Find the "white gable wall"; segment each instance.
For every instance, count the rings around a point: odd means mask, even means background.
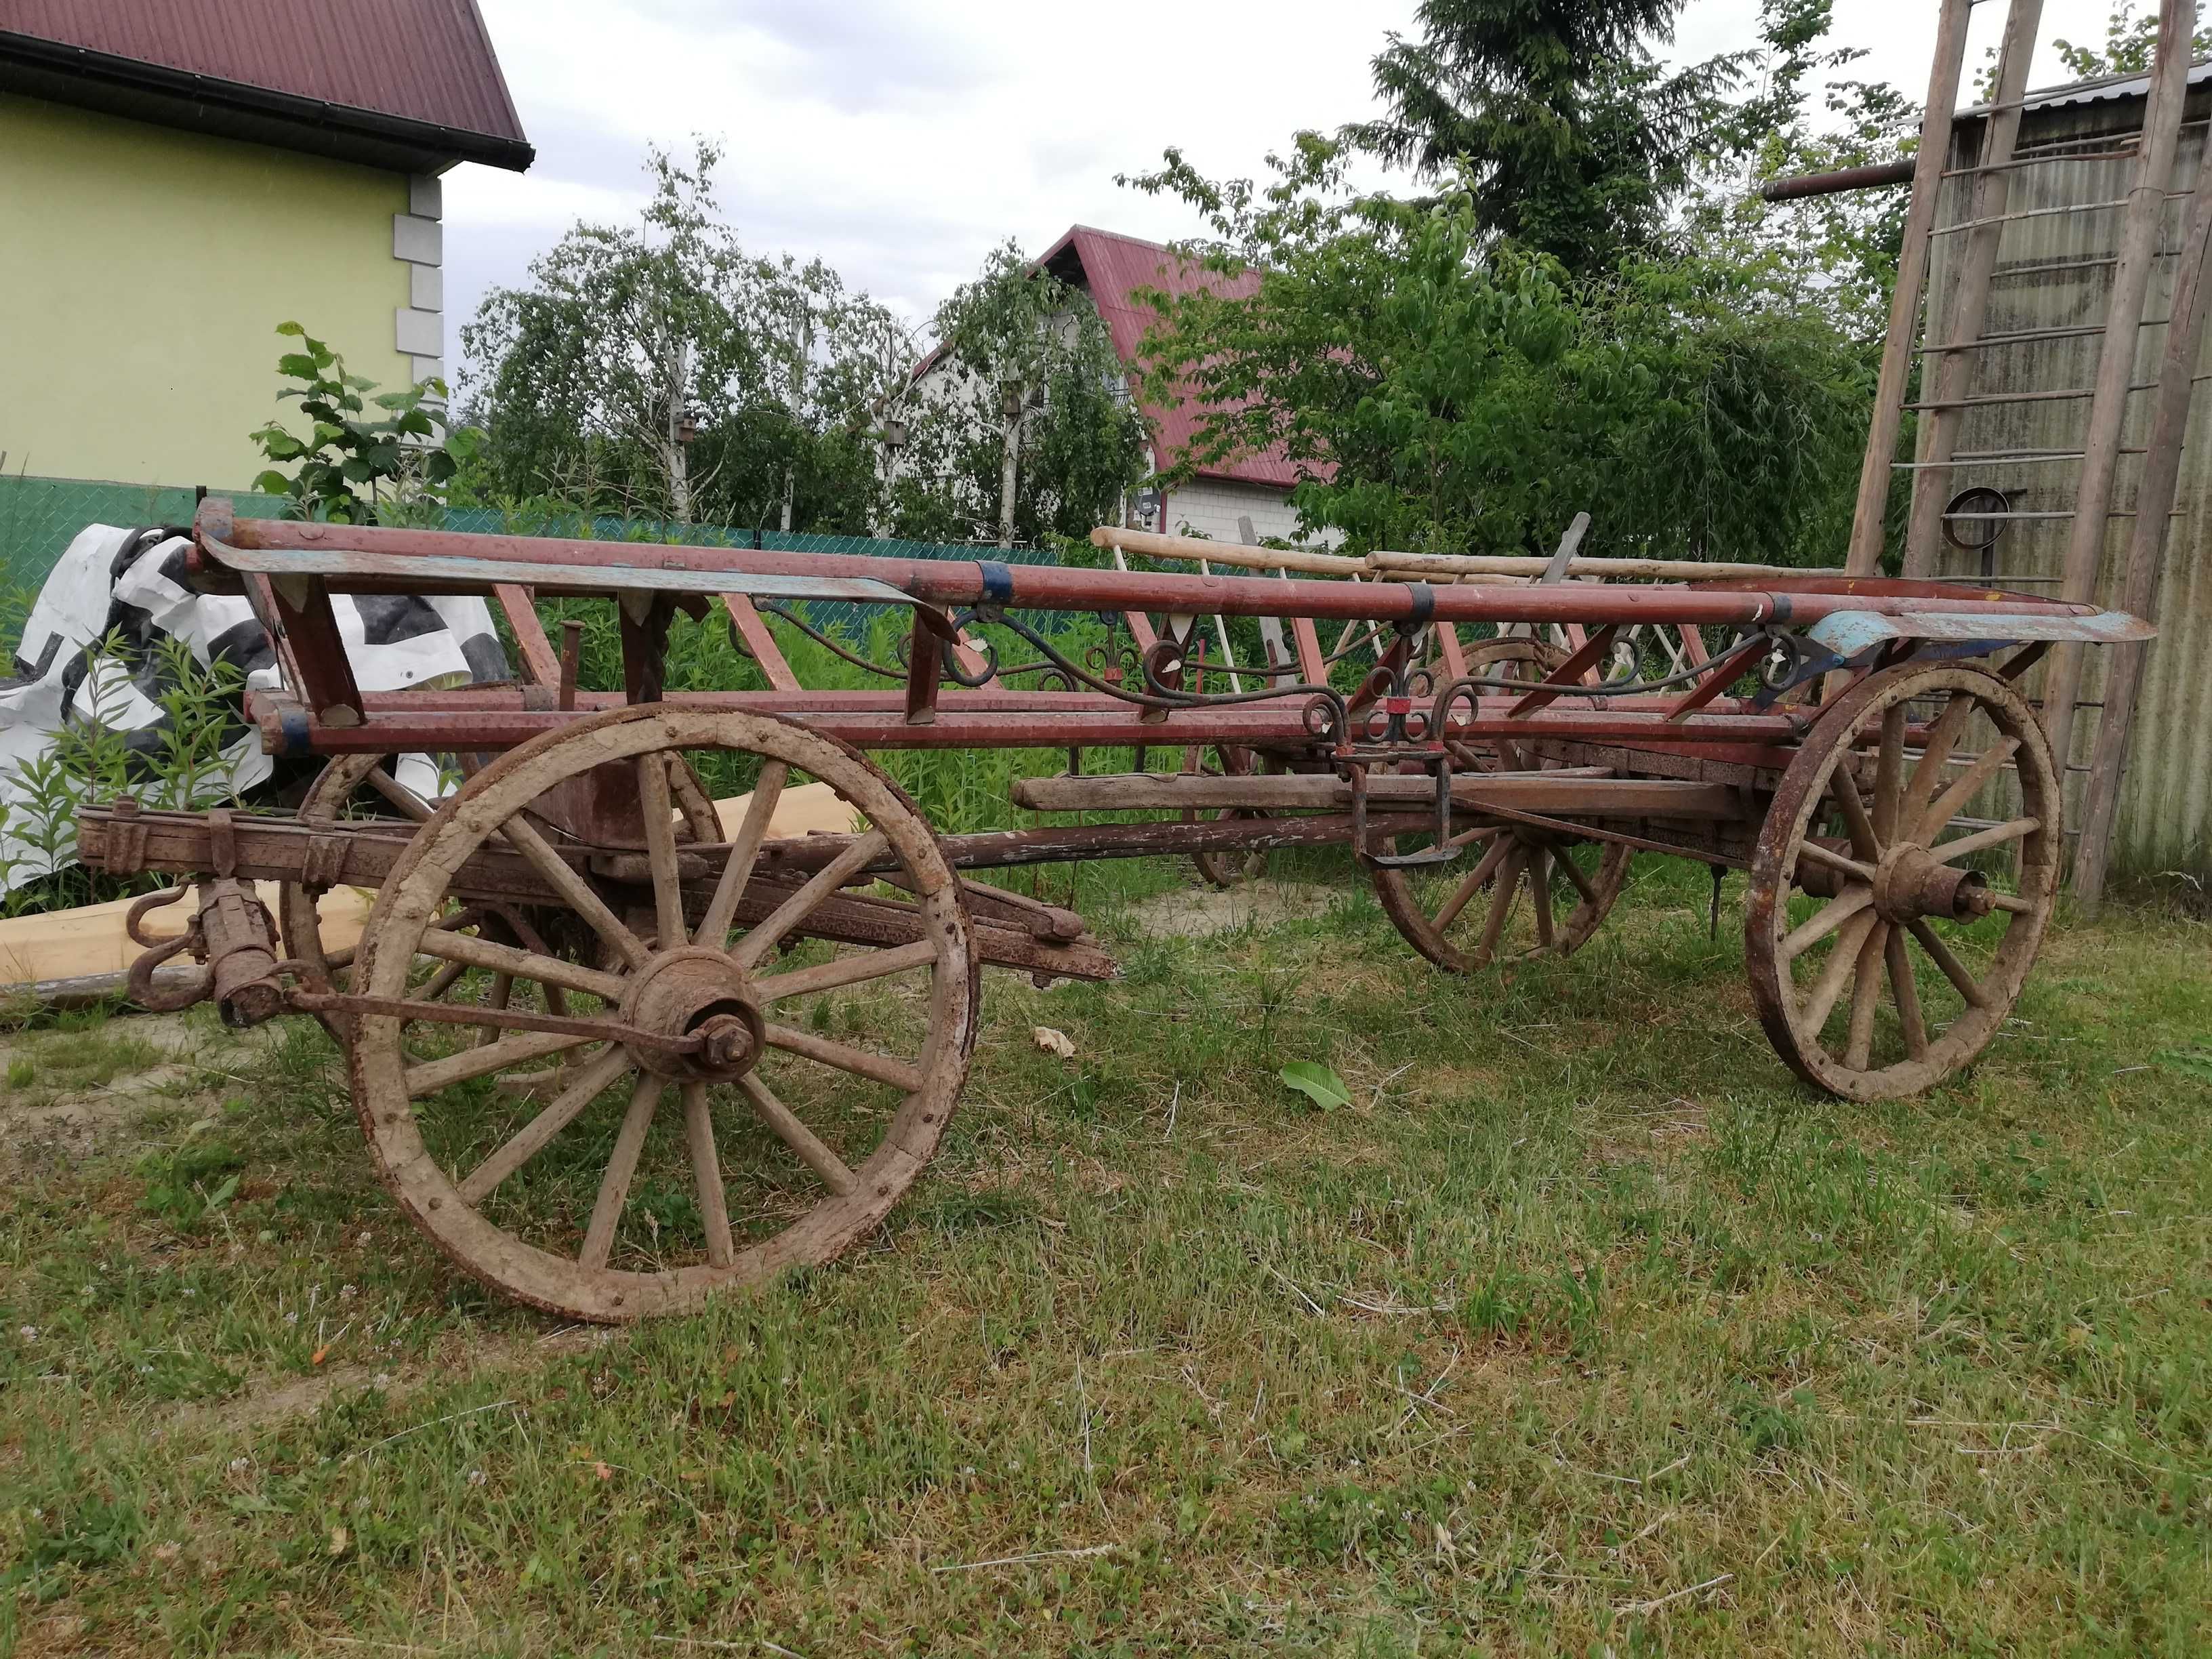
[[[1166,516],[1170,533],[1192,533],[1232,543],[1242,539],[1239,516],[1249,516],[1255,534],[1262,539],[1298,540],[1298,519],[1283,489],[1256,483],[1201,477],[1169,491]],[[1309,539],[1316,545],[1334,546],[1342,538],[1334,532]]]

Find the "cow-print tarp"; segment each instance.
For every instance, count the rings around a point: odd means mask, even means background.
[[[23,821],[34,805],[21,769],[52,750],[56,734],[75,723],[92,721],[123,733],[132,755],[144,764],[147,805],[183,805],[161,800],[157,761],[169,717],[161,699],[174,687],[160,642],[179,639],[203,667],[223,661],[240,670],[248,689],[275,688],[280,682],[270,643],[244,598],[196,593],[182,580],[189,539],[177,531],[94,526],[80,532],[46,580],[26,623],[10,678],[0,682],[0,884],[10,889],[74,860],[73,839]],[[356,681],[365,691],[452,686],[509,678],[509,669],[488,608],[479,598],[338,595],[331,602]],[[238,733],[222,752],[227,775],[203,784],[243,796],[270,779],[272,766],[240,709]],[[427,797],[437,793],[437,770],[427,757],[405,757],[400,779]]]

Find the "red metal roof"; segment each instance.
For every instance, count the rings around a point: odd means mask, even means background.
[[[523,145],[526,138],[475,0],[0,0],[0,32],[222,82]]]
[[[1228,298],[1245,298],[1257,290],[1261,276],[1256,270],[1231,278],[1176,258],[1163,245],[1079,225],[1073,228],[1036,263],[1062,276],[1070,258],[1079,267],[1080,279],[1108,325],[1118,356],[1133,365],[1145,333],[1158,319],[1158,313],[1133,296],[1147,288],[1176,296],[1204,290]],[[1300,471],[1278,447],[1265,453],[1196,467],[1197,476],[1255,483],[1286,489],[1299,480]],[[1184,401],[1170,406],[1139,405],[1152,428],[1161,465],[1171,465],[1188,447],[1209,404]],[[1329,468],[1309,465],[1308,471],[1326,477]]]

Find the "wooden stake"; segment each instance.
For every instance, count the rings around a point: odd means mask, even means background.
[[[2212,309],[2212,282],[2207,282],[2207,251],[2212,251],[2212,144],[2208,144],[2194,182],[2169,310],[2168,332],[2118,607],[2146,620],[2154,620],[2191,404],[2192,376],[2208,311]],[[2109,864],[2124,766],[2148,648],[2143,642],[2118,646],[2108,661],[2102,714],[2094,744],[2072,877],[2076,896],[2093,914],[2100,903]]]
[[[2141,156],[2124,218],[2068,550],[2062,574],[2061,598],[2084,602],[2093,598],[2098,581],[2145,297],[2155,264],[2166,193],[2172,178],[2187,85],[2196,9],[2194,0],[2162,0],[2160,31],[2141,143]],[[2044,720],[2063,782],[2070,751],[2071,730],[2084,658],[2078,642],[2062,642],[2053,650],[2045,670],[2043,691]]]

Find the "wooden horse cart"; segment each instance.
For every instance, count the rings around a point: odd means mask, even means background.
[[[198,514],[189,580],[250,599],[276,646],[283,684],[247,707],[270,751],[325,765],[293,815],[151,811],[125,799],[82,814],[80,854],[94,868],[188,876],[198,890],[189,1000],[211,996],[235,1024],[296,1012],[321,1018],[346,1051],[353,1102],[380,1175],[410,1218],[462,1267],[507,1294],[572,1318],[627,1322],[834,1256],[881,1220],[930,1158],[963,1087],[985,963],[1050,979],[1109,977],[1114,966],[1072,913],[971,878],[969,872],[1048,861],[1189,853],[1224,881],[1276,847],[1348,844],[1408,942],[1439,966],[1469,972],[1522,950],[1573,951],[1603,922],[1638,851],[1748,872],[1746,963],[1763,1024],[1785,1062],[1814,1085],[1861,1100],[1920,1091],[1972,1061],[2008,1016],[2051,913],[2060,859],[2060,778],[2017,676],[2053,641],[2140,639],[2146,628],[2088,606],[1932,583],[1559,559],[1415,569],[1099,532],[1115,568],[1083,568],[569,541],[238,520],[212,498]],[[335,593],[479,594],[507,615],[525,667],[512,684],[365,695],[349,671],[330,596]],[[1017,784],[1014,803],[1038,812],[1161,816],[939,836],[869,751],[966,746],[1068,750],[1067,772]],[[882,690],[803,689],[762,617],[825,601],[891,607],[908,619],[907,650]],[[769,689],[676,693],[663,689],[671,616],[721,606]],[[624,691],[580,689],[576,634],[548,640],[532,596],[610,599],[619,610]],[[772,836],[777,799],[797,779],[829,786],[851,818],[845,833]],[[379,894],[356,947],[326,951],[315,923],[318,895],[343,885]],[[421,751],[461,757],[465,781],[436,802],[398,786],[388,757]],[[724,823],[702,779],[748,781],[749,804]],[[1107,642],[1077,653],[1047,615],[1075,613]],[[1086,774],[1086,751],[1137,750],[1136,770]],[[1191,574],[1127,568],[1127,552],[1209,563]],[[278,884],[277,920],[255,898],[255,881]]]

